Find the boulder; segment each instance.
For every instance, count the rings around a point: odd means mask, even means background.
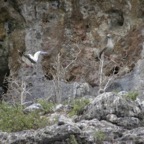
[[[24,111],[25,113],[37,111],[42,111],[43,109],[42,105],[38,103],[35,103],[25,108]]]
[[[89,104],[85,109],[82,116],[82,119],[91,119],[96,118],[100,120],[106,120],[118,125],[121,126],[128,128],[132,128],[138,126],[140,121],[138,120],[143,117],[141,109],[136,102],[131,100],[126,97],[127,92],[121,92],[117,94],[112,92],[108,92],[98,95],[94,100],[94,101]]]

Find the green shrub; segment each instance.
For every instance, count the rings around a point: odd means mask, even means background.
[[[49,123],[47,118],[45,117],[41,118],[39,114],[37,112],[33,112],[28,114],[25,114],[24,115],[22,106],[18,105],[16,106],[12,106],[7,103],[3,102],[0,105],[0,130],[8,132],[12,132],[24,130],[31,129],[35,129],[46,126]]]
[[[127,98],[134,101],[134,99],[135,101],[138,95],[138,92],[134,91],[131,91],[133,92],[128,92],[130,93],[126,94],[126,98]]]
[[[77,100],[73,100],[70,105],[71,105],[72,108],[70,112],[69,111],[69,116],[80,115],[84,107],[89,104],[89,100],[87,99],[75,99]]]
[[[78,144],[77,140],[76,139],[75,135],[70,135],[70,144]]]
[[[100,143],[101,142],[105,140],[106,136],[104,132],[100,131],[96,131],[94,134],[94,137],[95,141]]]
[[[49,113],[52,112],[55,105],[54,103],[50,102],[47,101],[43,99],[39,99],[38,102],[39,103],[41,104],[43,108],[45,113]]]

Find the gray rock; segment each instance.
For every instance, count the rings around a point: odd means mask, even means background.
[[[139,127],[142,122],[143,119],[138,118],[141,112],[141,108],[137,107],[136,102],[126,99],[125,96],[126,92],[121,92],[117,94],[115,93],[104,93],[95,98],[86,109],[84,113],[82,118],[89,118],[92,120],[85,120],[83,119],[78,122],[73,122],[72,118],[68,118],[66,115],[59,113],[48,114],[48,119],[52,122],[53,126],[47,126],[44,128],[36,130],[30,130],[19,132],[12,133],[0,132],[0,143],[7,143],[12,144],[21,143],[30,144],[28,143],[41,144],[64,144],[71,143],[73,138],[77,143],[88,144],[93,144],[102,142],[106,144],[115,143],[120,143],[120,144],[124,143],[141,142],[143,141],[144,133],[144,129],[143,127]],[[31,107],[41,107],[38,103]],[[134,129],[131,128],[138,127],[140,128]],[[132,130],[128,130],[126,129],[132,129]],[[54,123],[55,120],[55,125]]]
[[[140,100],[144,100],[143,96],[144,92],[143,88],[144,86],[144,68],[143,70],[144,64],[144,60],[142,59],[140,59],[136,64],[136,65],[133,71],[113,81],[111,85],[105,90],[108,91],[108,92],[117,90],[120,91],[136,91],[140,94],[139,95]]]
[[[74,85],[74,96],[77,97],[81,97],[85,95],[89,94],[90,90],[89,84],[87,83],[79,83],[75,82]]]
[[[122,129],[124,132],[124,129],[123,129],[122,128],[111,123],[103,120],[101,121],[100,121],[96,119],[91,119],[93,120],[83,120],[77,123],[77,125],[83,132],[87,140],[93,142],[93,143],[97,141],[94,140],[97,140],[100,133],[104,133],[103,134],[105,138],[104,137],[103,141],[108,140],[106,141],[111,141],[120,136],[118,136],[122,131]]]
[[[123,132],[121,128],[108,122],[104,121],[100,121],[96,119],[90,120],[91,121],[85,120],[80,121],[82,122],[74,123],[70,120],[64,116],[60,118],[62,118],[65,121],[64,124],[60,125],[55,124],[55,125],[44,127],[46,128],[35,130],[30,130],[19,132],[12,133],[0,132],[0,143],[7,143],[12,144],[21,143],[30,144],[28,143],[41,144],[47,144],[47,143],[51,144],[60,143],[58,144],[66,143],[64,144],[71,143],[72,140],[71,137],[74,136],[75,140],[77,143],[88,144],[94,144],[99,140],[99,136],[103,135],[102,140],[111,142],[112,141],[119,136],[120,133]]]
[[[135,128],[139,126],[140,124],[140,120],[138,118],[134,117],[122,117],[118,118],[117,116],[113,114],[109,114],[109,116],[108,114],[106,120],[115,124],[119,126],[121,126],[128,129]]]
[[[55,111],[53,112],[57,112],[60,111],[64,109],[64,105],[60,104],[56,105],[56,106],[53,110]]]
[[[55,113],[49,114],[48,113],[48,118],[49,122],[51,125],[57,123],[59,118],[61,114],[56,112]]]
[[[27,112],[39,111],[43,110],[43,109],[42,105],[38,103],[35,103],[25,108],[24,111],[24,112],[28,113]]]
[[[69,125],[75,124],[71,121],[73,120],[63,115],[60,115],[59,119],[58,120],[58,125],[71,124]]]
[[[56,142],[62,143],[60,142],[62,142],[68,138],[71,136],[69,135],[78,135],[80,134],[80,130],[79,128],[72,125],[67,124],[60,126],[56,125],[48,126],[42,129],[36,130],[38,131],[32,130],[19,132],[13,133],[8,133],[0,132],[0,143],[5,144],[5,143],[10,144],[24,143],[25,144],[33,143],[36,144],[48,144],[46,143],[52,144]]]
[[[117,94],[120,96],[123,96],[128,94],[128,92],[126,91],[121,91]]]
[[[121,83],[117,82],[113,82],[112,85],[111,83],[109,87],[108,85],[108,89],[107,87],[106,92],[116,91],[120,92],[118,91],[123,91],[124,89]]]
[[[55,102],[56,100],[59,104],[60,103],[64,101],[73,99],[77,97],[82,97],[88,94],[89,92],[89,85],[86,83],[80,83],[76,85],[76,83],[75,82],[71,83],[62,82],[61,80],[59,83],[59,87],[55,86],[56,81],[50,80],[52,81],[47,80],[43,77],[40,77],[38,73],[37,77],[32,75],[28,77],[25,77],[25,81],[28,86],[30,90],[27,91],[31,94],[30,97],[27,93],[26,100],[27,101],[34,101],[34,100],[42,98],[50,101],[50,100]],[[28,71],[31,75],[30,70],[28,70]]]
[[[133,123],[139,123],[139,121],[131,117],[134,117],[138,118],[140,116],[141,112],[141,110],[136,103],[136,102],[129,100],[125,97],[125,92],[124,94],[120,93],[116,94],[116,93],[107,92],[109,93],[104,93],[100,95],[99,95],[95,98],[93,102],[91,102],[89,106],[86,108],[85,109],[84,113],[82,117],[83,118],[87,119],[91,119],[96,118],[100,120],[105,120],[111,114],[115,115],[115,117],[114,119],[126,117],[130,117],[135,120],[137,121]],[[111,117],[109,118],[108,118],[111,122],[113,121]],[[126,125],[124,124],[122,125],[124,126]],[[122,124],[122,123],[120,124],[121,126]],[[118,124],[119,126],[119,123],[117,123]],[[120,120],[119,121],[120,123]]]
[[[144,127],[138,127],[140,128],[136,128],[132,130],[126,131],[122,134],[122,137],[117,139],[118,144],[131,144],[129,143],[134,144],[138,144],[139,143],[143,144],[144,140]]]

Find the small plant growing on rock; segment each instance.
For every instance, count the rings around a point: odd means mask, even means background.
[[[53,107],[55,106],[54,103],[50,102],[47,101],[43,99],[39,99],[38,102],[39,103],[41,104],[43,108],[45,113],[49,113],[53,111]]]
[[[69,116],[80,115],[85,106],[89,104],[90,101],[87,99],[75,99],[77,100],[73,100],[71,103],[71,106],[72,108],[70,112],[69,111]]]
[[[23,109],[21,105],[17,105],[13,106],[8,104],[9,103],[3,102],[0,105],[0,130],[8,132],[12,132],[24,130],[31,129],[35,129],[43,127],[49,124],[49,122],[46,117],[41,118],[39,114],[37,112],[27,113],[29,114],[24,114]]]
[[[138,95],[138,92],[134,91],[131,91],[133,92],[128,92],[130,93],[126,94],[126,98],[127,98],[134,101],[134,99],[135,101]]]
[[[98,131],[94,132],[94,136],[93,134],[95,141],[96,142],[100,143],[105,140],[106,136],[104,132],[100,131]]]
[[[77,140],[76,139],[75,135],[70,135],[70,144],[78,144]]]

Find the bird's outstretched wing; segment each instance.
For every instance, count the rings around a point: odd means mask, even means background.
[[[22,57],[29,60],[30,62],[35,64],[37,62],[35,60],[31,59],[29,55],[25,54],[22,56]]]
[[[34,56],[30,54],[24,54],[19,51],[18,50],[20,57],[21,55],[21,60],[25,63],[30,66],[32,66],[37,63],[39,55],[42,54],[47,54],[47,52],[37,51],[34,55]]]
[[[34,56],[31,55],[30,57],[35,61],[37,62],[38,60],[38,58],[41,53],[41,51],[37,51],[34,55]]]

